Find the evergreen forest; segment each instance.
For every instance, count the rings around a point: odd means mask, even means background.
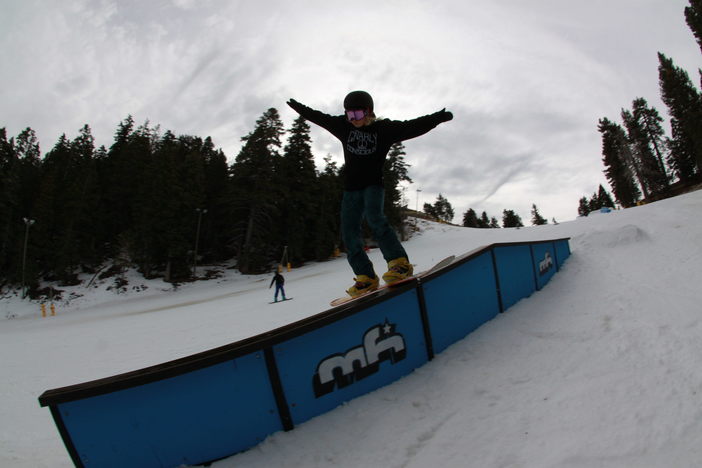
[[[44,279],[66,285],[77,284],[79,274],[114,275],[132,266],[148,278],[161,277],[174,284],[207,275],[207,269],[197,266],[226,261],[245,274],[264,273],[279,264],[284,253],[286,262],[296,266],[307,261],[328,259],[342,248],[339,227],[343,169],[328,156],[322,169],[317,171],[311,148],[310,127],[301,116],[286,130],[275,108],[265,110],[250,133],[242,138],[241,151],[231,163],[211,139],[165,132],[147,123],[137,126],[130,115],[118,124],[111,147],[96,147],[89,125],[85,125],[73,141],[62,135],[51,149],[42,156],[35,132],[29,127],[13,138],[0,128],[0,273],[0,285],[23,285],[34,295]],[[386,167],[386,215],[399,232],[404,224],[399,182],[410,181],[402,142],[392,146]]]
[[[697,187],[702,183],[702,93],[702,70],[698,70],[701,80],[699,89],[695,85],[686,70],[676,65],[672,58],[658,52],[658,77],[661,100],[668,110],[670,134],[666,135],[663,118],[658,110],[650,105],[644,97],[638,97],[633,100],[630,109],[622,108],[619,122],[604,116],[599,120],[597,128],[601,136],[603,172],[612,190],[611,195],[601,184],[591,196],[583,196],[578,203],[578,214],[582,216],[605,207],[614,208],[618,206],[626,208],[680,194]],[[702,0],[689,0],[689,5],[684,10],[684,18],[702,52]],[[497,219],[484,212],[480,216],[471,208],[463,215],[463,226],[482,228],[500,228]],[[521,220],[516,220],[510,210],[503,212],[503,227],[519,227]],[[532,225],[548,223],[532,205]]]
[[[685,70],[675,64],[673,59],[660,52],[658,56],[658,77],[661,100],[667,108],[669,117],[670,136],[666,136],[663,119],[657,109],[649,105],[645,98],[639,96],[633,100],[630,109],[622,108],[619,122],[606,117],[599,119],[598,128],[601,135],[604,173],[613,191],[614,199],[620,206],[625,208],[679,194],[702,182],[702,95]],[[684,18],[702,52],[702,0],[689,0],[689,5],[684,10]],[[586,195],[579,202],[578,211],[581,215],[604,206],[615,206],[609,194],[600,186],[589,200]]]
[[[343,170],[327,155],[322,168],[316,168],[308,123],[299,116],[287,130],[274,107],[262,113],[251,132],[241,138],[242,146],[235,158],[230,161],[209,137],[178,135],[147,122],[139,126],[130,115],[118,123],[111,146],[97,146],[87,123],[71,141],[65,134],[43,155],[35,132],[30,127],[13,137],[0,127],[0,288],[20,286],[32,296],[38,295],[43,281],[53,281],[60,285],[78,284],[80,274],[116,275],[128,268],[135,268],[147,278],[161,277],[174,284],[204,277],[211,273],[203,265],[230,264],[244,274],[265,273],[284,260],[294,265],[327,259],[343,250],[339,225]],[[660,52],[658,74],[661,96],[670,117],[668,137],[660,112],[639,96],[621,111],[620,122],[603,116],[596,125],[602,140],[602,164],[612,195],[601,185],[590,197],[584,195],[577,204],[580,216],[606,206],[629,207],[680,193],[702,182],[702,95],[686,71]],[[392,146],[385,167],[385,213],[402,238],[406,232],[407,201],[402,199],[402,182],[411,182],[402,142]],[[702,51],[702,0],[690,0],[683,15]],[[441,193],[434,204],[424,203],[423,214],[439,221],[452,222],[455,213],[448,199]],[[463,215],[462,226],[478,228],[500,228],[498,218],[469,208]],[[503,210],[502,227],[523,227],[521,217],[512,210]],[[548,223],[533,203],[530,223],[537,225]]]

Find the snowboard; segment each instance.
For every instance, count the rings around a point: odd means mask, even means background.
[[[391,284],[385,284],[372,291],[370,291],[354,297],[350,296],[346,296],[335,299],[330,302],[330,306],[337,306],[370,296],[388,288],[394,288],[410,282],[414,280],[425,276],[449,265],[454,261],[456,255],[452,255],[445,258],[427,270],[413,275],[409,277]]]
[[[269,302],[269,304],[274,304],[287,301],[294,299],[292,298],[288,298],[281,300],[277,301]]]

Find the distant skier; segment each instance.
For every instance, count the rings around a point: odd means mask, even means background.
[[[276,288],[274,298],[274,302],[278,302],[278,296],[279,292],[282,293],[282,299],[283,301],[287,300],[285,294],[284,285],[285,281],[283,275],[276,271],[275,275],[270,283],[269,290],[275,282]]]
[[[451,120],[454,115],[444,109],[435,113],[406,121],[376,119],[373,98],[366,91],[353,91],[344,98],[345,115],[332,116],[310,108],[292,99],[286,103],[304,118],[326,129],[342,142],[345,162],[344,179],[344,191],[341,212],[341,223],[342,237],[346,246],[348,261],[355,275],[355,284],[345,292],[354,297],[378,288],[379,282],[372,264],[363,248],[364,243],[361,237],[361,221],[364,216],[388,264],[388,271],[382,276],[385,282],[390,284],[413,275],[413,267],[409,262],[408,255],[384,215],[383,165],[391,146],[395,143],[423,135],[441,123]]]

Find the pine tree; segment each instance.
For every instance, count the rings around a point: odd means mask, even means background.
[[[144,205],[145,213],[150,213],[152,222],[144,225],[147,230],[149,242],[146,248],[147,257],[154,274],[163,273],[166,281],[175,282],[184,280],[190,277],[200,256],[198,227],[203,219],[207,220],[210,216],[206,212],[204,178],[204,159],[201,153],[202,142],[200,138],[184,135],[177,137],[169,130],[157,141],[152,154],[155,183],[150,187],[158,189],[148,195]],[[198,251],[196,252],[196,239],[198,243]]]
[[[478,227],[481,228],[487,228],[491,227],[491,221],[488,217],[488,214],[484,211],[483,211],[480,218]]]
[[[41,181],[33,211],[36,224],[33,229],[32,242],[36,243],[35,251],[36,257],[42,268],[50,277],[70,282],[74,258],[70,246],[64,250],[66,241],[70,241],[73,234],[71,226],[74,220],[73,215],[66,209],[74,203],[71,190],[66,190],[73,182],[77,174],[77,162],[73,156],[70,142],[64,133],[53,148],[45,155],[41,172]]]
[[[64,284],[75,284],[77,280],[78,267],[84,264],[93,264],[98,262],[95,238],[95,225],[92,218],[95,208],[94,204],[97,197],[97,184],[94,161],[94,140],[89,126],[85,125],[75,140],[69,142],[64,134],[51,151],[46,155],[41,168],[41,177],[35,210],[37,226],[34,230],[34,238],[40,247],[38,250],[43,269],[50,275],[54,275]]]
[[[64,249],[70,252],[71,263],[68,268],[75,269],[80,263],[91,269],[101,262],[101,253],[97,243],[98,237],[98,228],[93,220],[94,213],[98,210],[99,188],[95,159],[95,144],[90,127],[86,124],[80,129],[79,134],[71,143],[71,152],[76,165],[74,174],[69,180],[70,182],[66,188],[68,199],[67,211],[72,218],[67,227],[66,236],[64,240]]]
[[[503,228],[518,228],[524,226],[520,217],[517,213],[512,210],[508,210],[504,209],[503,212]]]
[[[295,264],[299,264],[307,260],[315,258],[315,247],[308,228],[314,224],[318,209],[317,186],[315,165],[311,147],[310,128],[305,119],[300,116],[293,122],[278,170],[281,183],[280,187],[281,192],[278,199],[280,216],[277,224],[281,227],[281,253],[285,245],[288,247],[289,260]]]
[[[440,194],[437,202],[441,208],[440,212],[442,215],[442,219],[448,223],[452,222],[455,214],[451,204],[448,200]]]
[[[23,245],[25,234],[29,234],[25,220],[34,220],[33,208],[40,181],[41,167],[41,154],[38,140],[33,129],[27,128],[17,135],[15,149],[18,160],[15,197],[17,201],[11,226],[12,234],[10,248],[13,253],[9,259],[12,265],[7,271],[16,280],[20,279],[22,264],[20,253],[24,254]],[[30,253],[27,257],[24,276],[28,285],[33,285],[37,284],[40,269],[38,264],[35,260],[34,249],[35,240],[33,236],[29,236]]]
[[[593,193],[592,197],[589,201],[587,197],[582,197],[579,202],[578,212],[579,216],[586,216],[591,212],[599,210],[602,208],[614,208],[615,204],[610,195],[602,185],[600,184],[597,192]]]
[[[20,213],[24,216],[30,215],[33,202],[39,182],[41,163],[41,155],[39,143],[35,132],[30,128],[26,128],[16,137],[16,153],[20,164],[19,185]]]
[[[543,225],[548,224],[548,223],[547,219],[543,218],[540,214],[535,204],[532,204],[532,208],[531,212],[532,218],[532,225]]]
[[[664,168],[660,164],[654,153],[653,144],[648,133],[643,120],[643,114],[649,109],[645,100],[640,98],[634,101],[634,112],[622,109],[622,118],[627,129],[628,143],[632,146],[633,164],[640,184],[643,189],[645,194],[649,194],[659,192],[667,186],[667,176]]]
[[[18,213],[20,202],[18,198],[19,186],[19,163],[13,139],[7,140],[6,128],[0,128],[0,270],[9,275],[18,266],[14,256],[16,240],[18,233]]]
[[[687,181],[693,178],[696,172],[696,163],[694,153],[694,143],[688,133],[684,132],[679,121],[673,118],[671,121],[671,137],[667,143],[670,150],[667,160],[668,164],[672,169],[676,177],[682,181]]]
[[[701,50],[702,50],[702,0],[689,0],[690,6],[685,8],[684,12],[687,23],[694,35]]]
[[[343,182],[338,166],[332,159],[331,154],[324,157],[325,165],[324,169],[318,176],[318,188],[316,197],[318,201],[318,205],[315,220],[314,237],[312,242],[315,247],[315,256],[317,260],[327,260],[336,249],[340,247],[341,242],[340,227],[340,211],[343,188]]]
[[[201,241],[199,250],[205,260],[220,261],[231,258],[232,254],[229,244],[229,234],[232,230],[227,201],[227,190],[229,183],[229,170],[226,157],[221,149],[215,149],[211,138],[207,137],[203,143],[202,150],[204,178],[205,199],[201,208],[208,210],[202,221],[200,237]]]
[[[463,220],[463,227],[478,228],[479,226],[479,220],[475,211],[471,208],[464,213]]]
[[[423,212],[433,219],[437,220],[439,219],[434,206],[428,203],[424,203],[423,208]]]
[[[671,118],[676,122],[673,134],[673,150],[682,150],[687,154],[692,154],[696,163],[696,170],[700,171],[702,167],[702,99],[692,83],[686,71],[674,65],[673,61],[659,52],[659,76],[662,100],[668,108]],[[676,155],[675,159],[684,158],[684,156]],[[686,174],[682,178],[689,178],[690,175]],[[678,164],[679,167],[685,164]]]
[[[593,212],[599,210],[601,206],[598,197],[597,198],[597,193],[593,193],[592,197],[589,202],[588,208],[588,212]]]
[[[280,252],[280,248],[272,234],[276,223],[280,215],[277,204],[277,190],[278,182],[275,170],[278,164],[279,150],[284,129],[277,110],[271,107],[257,120],[255,129],[242,139],[244,145],[231,168],[232,196],[231,200],[235,222],[234,235],[239,270],[246,274],[264,272]]]
[[[605,168],[604,172],[614,192],[615,196],[621,205],[625,207],[633,206],[640,197],[640,192],[634,181],[632,174],[632,170],[628,163],[632,159],[624,131],[620,126],[610,121],[606,118],[602,118],[599,123],[598,129],[602,136],[602,145],[603,161]]]
[[[160,236],[169,215],[168,211],[163,209],[164,197],[159,193],[164,184],[171,183],[164,174],[170,167],[159,167],[161,156],[155,156],[159,146],[167,145],[176,137],[170,132],[166,132],[163,139],[159,136],[159,127],[151,128],[148,120],[129,135],[125,148],[120,152],[115,181],[129,187],[129,194],[118,188],[118,193],[122,193],[125,199],[118,204],[124,204],[127,216],[123,220],[123,241],[127,243],[120,248],[129,252],[129,256],[146,278],[158,277],[161,269],[165,267],[162,254],[164,240]]]
[[[664,177],[666,186],[671,181],[664,161],[667,157],[667,148],[665,142],[665,133],[662,126],[663,119],[655,108],[649,106],[647,102],[644,98],[639,98],[633,101],[633,115],[635,120],[639,122],[650,147],[652,149],[658,165],[657,169]]]
[[[114,142],[107,151],[96,154],[96,164],[101,193],[99,201],[99,208],[95,216],[96,222],[102,229],[101,236],[104,240],[107,256],[114,258],[127,258],[131,252],[132,244],[130,237],[130,231],[134,229],[134,208],[137,202],[138,187],[142,181],[147,164],[150,159],[150,150],[147,146],[148,152],[139,150],[143,145],[138,144],[140,140],[134,132],[134,121],[131,115],[119,123]]]
[[[599,207],[597,208],[601,208],[605,207],[610,208],[614,208],[615,204],[611,196],[601,184],[600,184],[598,189],[597,196]]]
[[[384,204],[384,212],[390,224],[398,231],[402,231],[404,222],[404,210],[402,204],[402,193],[400,187],[401,182],[407,182],[412,183],[412,179],[409,176],[409,169],[410,165],[406,163],[404,157],[406,156],[404,144],[400,142],[392,145],[388,154],[383,171],[383,178],[385,191]]]
[[[435,219],[449,223],[453,220],[454,215],[454,211],[449,201],[441,194],[439,194],[436,201],[433,206],[427,203],[424,204],[424,212]]]
[[[494,217],[489,217],[485,210],[483,211],[478,219],[478,223],[477,228],[500,228],[499,221]]]
[[[588,215],[590,210],[589,207],[589,203],[588,198],[584,196],[579,200],[578,213],[579,216],[586,216]]]
[[[494,217],[489,217],[485,211],[482,212],[480,217],[478,217],[476,212],[471,208],[464,214],[463,221],[463,226],[467,227],[482,228],[484,229],[489,228],[500,228],[499,221]]]
[[[623,141],[620,146],[620,151],[619,155],[629,168],[636,179],[646,198],[651,194],[648,181],[644,173],[644,165],[641,159],[640,152],[635,140],[629,135],[623,132]],[[629,111],[623,110],[621,114],[626,126],[630,126],[633,119]]]

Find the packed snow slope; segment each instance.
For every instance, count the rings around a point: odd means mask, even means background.
[[[701,191],[645,206],[582,218],[561,224],[518,229],[478,230],[422,222],[421,232],[405,244],[419,271],[450,254],[460,254],[489,243],[571,237],[572,257],[546,287],[506,311],[405,378],[286,432],[276,433],[254,449],[213,464],[216,468],[245,467],[526,467],[541,468],[638,467],[699,467],[702,462],[702,195]],[[47,408],[40,408],[36,399],[43,391],[153,365],[249,337],[328,309],[329,300],[342,294],[353,278],[344,258],[306,266],[286,274],[286,290],[293,301],[271,305],[270,276],[243,276],[226,269],[220,279],[186,285],[174,291],[164,283],[130,277],[130,289],[120,295],[106,288],[114,278],[69,290],[77,299],[57,303],[57,316],[41,318],[37,304],[6,297],[0,304],[0,467],[66,467],[72,465]],[[371,255],[379,271],[382,267],[381,255],[375,250]]]

